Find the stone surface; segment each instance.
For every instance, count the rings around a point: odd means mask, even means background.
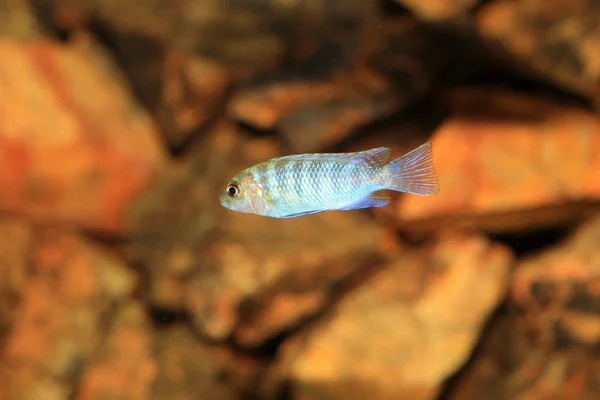
[[[403,251],[394,263],[348,294],[323,321],[316,321],[314,328],[304,336],[293,340],[284,351],[283,363],[290,376],[294,398],[302,400],[362,398],[395,399],[435,399],[444,380],[464,364],[475,344],[484,323],[504,296],[512,256],[509,250],[478,236],[455,234],[440,239],[425,250],[418,252]]]
[[[477,4],[479,0],[431,0],[427,1],[413,0],[396,0],[396,1],[410,10],[419,18],[425,21],[434,21],[445,20],[453,18],[465,16],[471,9],[471,8]]]
[[[131,217],[132,231],[141,233],[134,240],[131,251],[132,259],[146,268],[150,274],[151,296],[155,306],[170,309],[187,309],[198,329],[213,338],[224,339],[232,335],[241,344],[255,346],[317,312],[326,304],[335,285],[361,268],[378,265],[381,253],[395,246],[394,238],[358,212],[327,213],[284,221],[232,212],[219,205],[217,196],[229,179],[243,168],[278,155],[278,151],[268,140],[244,138],[231,124],[223,123],[207,138],[180,168],[163,177],[160,184],[138,202]]]
[[[600,218],[596,217],[585,224],[567,240],[554,248],[525,260],[519,265],[513,280],[510,299],[519,309],[523,316],[523,323],[538,340],[550,347],[562,348],[577,345],[597,347],[600,343]]]
[[[151,398],[153,391],[153,385],[157,372],[157,364],[152,353],[153,349],[153,344],[149,321],[142,304],[135,302],[122,304],[117,311],[106,334],[96,348],[84,370],[78,383],[76,398],[80,400],[101,400],[109,398],[129,400],[143,400]]]
[[[157,378],[154,384],[151,398],[156,400],[169,399],[178,400],[197,399],[234,400],[247,397],[242,396],[256,385],[256,361],[246,356],[236,353],[225,346],[204,344],[190,329],[182,326],[174,326],[158,334],[156,338],[156,358],[158,366]]]
[[[479,351],[472,363],[462,372],[448,389],[446,399],[457,400],[477,398],[506,399],[591,399],[597,397],[600,380],[598,369],[600,362],[597,352],[600,336],[598,277],[600,270],[600,216],[596,215],[552,247],[524,258],[517,264],[511,280],[506,307],[496,322],[490,326],[481,343]]]
[[[600,168],[600,119],[594,114],[572,107],[555,104],[539,98],[523,96],[509,92],[465,91],[453,98],[455,106],[451,114],[434,133],[431,139],[434,165],[439,178],[440,191],[437,195],[428,197],[398,195],[394,206],[378,209],[383,218],[396,217],[400,226],[413,230],[426,230],[437,229],[444,224],[474,226],[481,228],[500,231],[545,225],[572,220],[587,215],[589,209],[596,209],[600,199],[600,176],[597,172]]]
[[[30,240],[27,271],[19,303],[14,313],[14,322],[4,344],[0,359],[0,378],[3,390],[9,399],[41,398],[46,399],[65,399],[73,394],[75,380],[82,373],[81,369],[103,338],[103,329],[111,317],[114,309],[131,295],[136,278],[122,264],[93,245],[72,234],[53,231],[36,232]]]
[[[333,64],[338,53],[354,54],[368,23],[376,17],[376,0],[347,0],[342,7],[336,2],[322,0],[310,3],[266,0],[225,2],[217,0],[183,1],[175,2],[162,0],[121,2],[113,0],[74,2],[65,2],[33,0],[42,15],[46,15],[49,24],[71,31],[87,27],[101,30],[127,74],[138,97],[156,116],[166,141],[174,151],[180,151],[204,132],[222,110],[229,85],[265,72],[272,74],[278,67],[288,71],[298,64],[304,64],[308,70],[314,70],[324,59]],[[364,113],[385,113],[375,108],[360,104]]]
[[[8,37],[19,40],[24,40],[39,39],[46,33],[40,25],[28,0],[2,0],[0,3],[0,37]]]
[[[123,214],[130,201],[146,187],[163,160],[153,124],[148,115],[137,106],[116,75],[103,63],[96,63],[76,50],[50,42],[34,42],[26,45],[4,39],[0,44],[0,56],[4,61],[0,67],[0,169],[7,172],[0,176],[0,210],[21,214],[40,222],[63,222],[86,228],[119,233],[123,227]]]
[[[595,352],[572,349],[555,352],[549,352],[528,339],[520,324],[504,313],[483,340],[476,359],[465,370],[461,372],[445,394],[444,398],[451,400],[486,399],[503,400],[516,399],[521,400],[540,399],[544,400],[567,399],[593,399],[597,397],[600,380],[599,370],[600,360]]]
[[[509,52],[521,66],[535,72],[559,85],[574,91],[597,99],[600,80],[600,56],[596,50],[600,45],[600,26],[598,22],[600,15],[600,8],[595,0],[572,1],[568,0],[531,0],[521,1],[500,0],[488,2],[481,9],[476,19],[477,26],[482,35]]]
[[[383,76],[378,76],[372,72],[345,70],[336,64],[346,65],[353,61],[340,57],[338,62],[328,66],[315,77],[304,77],[306,71],[286,71],[292,78],[269,79],[269,81],[260,80],[235,92],[228,106],[228,113],[231,117],[263,130],[279,129],[290,146],[292,152],[300,153],[320,151],[340,143],[360,127],[390,114],[406,102],[402,97],[395,94]]]
[[[157,104],[150,104],[156,115],[168,143],[173,150],[185,149],[189,143],[193,140],[222,113],[232,81],[232,77],[222,65],[210,59],[171,50],[166,57],[164,70],[161,76],[162,92]],[[145,83],[140,82],[140,87]],[[131,75],[135,75],[134,70]]]
[[[0,221],[0,341],[9,332],[18,311],[17,305],[25,285],[25,281],[27,272],[27,263],[31,241],[31,230],[29,225],[23,221],[13,218],[2,218]]]

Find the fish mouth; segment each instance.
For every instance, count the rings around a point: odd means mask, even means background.
[[[220,197],[219,200],[220,200],[220,204],[224,207],[226,207],[225,201],[224,201],[223,197]]]

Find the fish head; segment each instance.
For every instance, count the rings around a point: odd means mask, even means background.
[[[252,174],[247,171],[242,171],[227,183],[220,196],[220,201],[221,205],[230,210],[243,213],[260,214],[260,191],[257,190]]]

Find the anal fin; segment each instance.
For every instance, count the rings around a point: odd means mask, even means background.
[[[371,208],[377,208],[385,206],[389,204],[389,197],[384,195],[370,194],[353,203],[347,205],[338,210],[349,210]]]

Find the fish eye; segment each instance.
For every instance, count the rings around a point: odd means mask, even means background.
[[[230,184],[229,184],[227,188],[227,192],[230,197],[236,197],[239,193],[239,189],[237,185],[238,184],[232,183]]]

